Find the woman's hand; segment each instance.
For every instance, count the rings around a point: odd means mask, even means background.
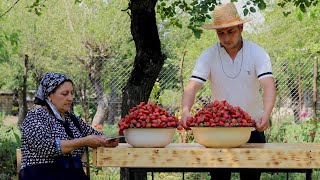
[[[119,142],[119,138],[112,138],[114,139],[107,140],[107,145],[104,147],[114,147],[118,146]]]
[[[117,141],[113,140],[108,140],[107,141],[106,136],[94,135],[90,135],[85,137],[84,136],[86,146],[93,147],[91,148],[102,147],[116,147],[118,144],[118,139]]]

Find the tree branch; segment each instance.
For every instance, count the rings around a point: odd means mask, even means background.
[[[0,14],[0,18],[1,18],[12,10],[13,8],[20,0],[17,0],[10,8],[1,15]]]

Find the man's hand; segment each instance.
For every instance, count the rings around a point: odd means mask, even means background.
[[[259,118],[258,123],[256,129],[257,131],[262,132],[266,130],[270,125],[270,116],[265,113],[263,113],[263,115]]]
[[[188,117],[192,117],[191,116],[190,112],[184,112],[182,115],[181,123],[182,122],[183,123],[183,127],[187,130],[191,130],[190,129],[186,124],[187,120]]]

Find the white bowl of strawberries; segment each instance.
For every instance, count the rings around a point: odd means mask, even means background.
[[[161,148],[166,146],[172,142],[176,129],[174,128],[129,128],[124,130],[124,135],[127,142],[129,144],[134,147],[141,148]]]
[[[120,130],[120,134],[124,134],[127,143],[134,147],[141,148],[155,148],[164,147],[171,143],[173,139],[176,129],[179,124],[178,118],[170,114],[163,108],[161,106],[151,102],[148,103],[143,102],[129,110],[129,114],[123,118],[121,120],[118,124]]]
[[[209,103],[195,114],[194,117],[189,117],[187,120],[186,125],[192,128],[195,140],[200,144],[206,147],[211,148],[231,148],[238,147],[244,144],[249,140],[251,133],[255,126],[255,121],[244,111],[239,107],[234,107],[230,105],[227,101],[214,101],[216,102]]]

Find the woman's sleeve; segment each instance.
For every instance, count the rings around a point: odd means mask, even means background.
[[[54,157],[59,155],[60,153],[58,148],[57,147],[57,142],[54,138],[54,136],[48,120],[49,118],[45,117],[43,113],[35,111],[30,111],[27,115],[21,127],[22,135],[24,140],[26,140],[28,145],[32,148],[30,151],[35,151],[43,156],[48,157]]]

